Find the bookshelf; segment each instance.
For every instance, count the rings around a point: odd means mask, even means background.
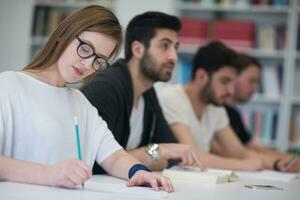
[[[73,12],[85,6],[96,4],[104,6],[112,10],[112,1],[106,0],[35,0],[33,4],[32,32],[31,33],[30,56],[30,60],[34,57],[38,51],[46,41],[48,37],[55,29],[60,22],[67,16]]]
[[[255,1],[260,3],[254,4],[253,1],[224,1],[176,0],[176,6],[178,11],[178,15],[182,18],[183,28],[194,29],[193,33],[183,31],[180,36],[181,44],[179,51],[180,59],[179,68],[176,72],[175,78],[182,83],[186,82],[188,74],[185,70],[189,70],[188,64],[191,60],[198,47],[213,39],[217,39],[222,41],[229,46],[240,52],[246,53],[257,58],[262,64],[262,89],[256,93],[248,104],[240,106],[241,110],[246,112],[248,118],[248,122],[255,120],[255,116],[261,120],[260,136],[257,141],[262,144],[274,147],[281,151],[286,151],[290,149],[300,148],[300,124],[296,134],[299,135],[297,140],[290,140],[290,135],[294,130],[290,123],[300,114],[300,81],[297,77],[300,73],[300,41],[297,40],[298,36],[300,9],[299,2],[295,0],[269,1]],[[234,33],[240,41],[232,41],[234,38]],[[272,2],[274,3],[263,4],[263,2]],[[268,127],[263,122],[268,121]],[[278,92],[270,93],[270,90]],[[249,129],[254,128],[249,125]],[[235,32],[229,29],[235,29]],[[274,89],[275,84],[277,88]]]
[[[300,72],[300,34],[299,30],[300,26],[299,24],[300,10],[300,1],[296,1],[298,2],[293,5],[295,6],[294,11],[295,9],[294,15],[295,15],[293,19],[294,21],[297,25],[295,33],[295,41],[296,41],[293,45],[294,50],[291,56],[293,58],[292,63],[293,61],[293,67],[291,70],[293,74],[291,77],[292,78],[290,86],[291,88],[290,90],[292,95],[290,100],[291,104],[290,109],[291,109],[290,128],[290,133],[289,138],[291,142],[289,144],[291,148],[296,150],[296,152],[299,152],[300,140],[300,86],[300,82],[299,78]]]

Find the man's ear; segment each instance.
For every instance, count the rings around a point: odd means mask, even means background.
[[[209,78],[208,75],[208,74],[204,69],[200,68],[198,69],[197,70],[195,75],[195,79],[199,81],[204,84],[205,84],[207,83]]]
[[[134,41],[133,43],[132,41],[131,47],[133,56],[137,58],[142,58],[144,55],[144,50],[145,48],[143,44],[142,43],[138,41]]]

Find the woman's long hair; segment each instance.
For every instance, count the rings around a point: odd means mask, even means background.
[[[117,43],[113,51],[109,57],[110,59],[115,57],[119,51],[121,45],[122,39],[122,31],[121,26],[118,20],[114,14],[110,11],[102,6],[96,5],[92,5],[81,9],[76,12],[63,20],[58,26],[56,30],[51,34],[48,40],[38,54],[33,60],[30,64],[25,67],[24,70],[38,70],[38,71],[46,69],[55,64],[61,55],[67,47],[75,37],[77,35],[84,31],[91,31],[101,33],[111,37],[117,41]]]

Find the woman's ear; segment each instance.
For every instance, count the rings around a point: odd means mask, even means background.
[[[141,42],[137,41],[135,41],[131,44],[131,48],[133,56],[133,57],[140,58],[142,58],[144,55],[144,51],[145,47],[144,46]]]

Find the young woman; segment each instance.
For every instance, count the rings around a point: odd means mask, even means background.
[[[37,57],[20,72],[5,72],[0,74],[0,181],[12,181],[72,188],[83,183],[91,177],[91,168],[95,160],[111,175],[128,180],[128,186],[141,185],[151,185],[156,191],[160,185],[168,192],[174,191],[172,185],[167,178],[151,173],[147,168],[125,152],[113,137],[106,124],[98,114],[96,110],[78,90],[69,88],[66,84],[80,81],[93,74],[109,67],[108,60],[116,55],[120,46],[122,34],[120,25],[115,15],[108,10],[100,6],[89,6],[78,11],[64,20],[53,33]],[[74,117],[78,119],[78,131],[81,144],[82,160],[77,159],[78,153]]]

